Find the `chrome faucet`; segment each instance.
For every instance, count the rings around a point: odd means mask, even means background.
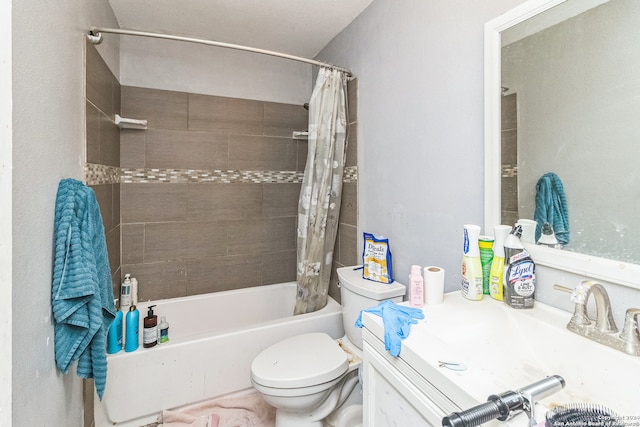
[[[620,351],[636,356],[640,356],[640,330],[638,324],[638,317],[640,309],[631,308],[627,310],[623,330],[618,335],[618,329],[613,318],[610,300],[606,289],[599,283],[591,281],[584,281],[573,289],[558,285],[554,285],[554,289],[572,293],[571,300],[575,303],[574,314],[567,325],[567,329],[577,334]],[[587,304],[592,294],[594,298],[596,307],[596,320],[590,318],[587,311]]]

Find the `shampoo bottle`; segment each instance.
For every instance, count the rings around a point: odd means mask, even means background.
[[[504,302],[513,308],[522,309],[533,308],[535,299],[535,265],[529,254],[520,241],[520,236],[522,231],[520,226],[517,224],[513,231],[507,237],[505,241],[505,263],[503,279]]]
[[[156,305],[152,305],[148,307],[148,311],[147,315],[144,319],[143,340],[143,348],[149,348],[155,346],[158,342],[157,315],[154,314],[153,309]]]
[[[126,316],[126,327],[125,348],[125,352],[130,352],[134,351],[138,348],[139,344],[139,312],[134,304],[129,309],[129,311]]]
[[[123,344],[123,327],[122,329],[123,313],[119,309],[116,313],[115,319],[112,322],[109,328],[107,338],[107,353],[112,354],[116,353],[122,350]],[[117,307],[117,299],[113,301]]]
[[[132,305],[131,290],[131,285],[130,274],[125,274],[125,279],[121,286],[120,295],[120,303],[121,309],[124,313],[128,313],[129,309]]]
[[[158,326],[159,332],[158,339],[158,343],[160,344],[164,344],[168,342],[169,340],[169,325],[166,321],[166,320],[165,316],[161,317],[161,322]]]
[[[131,278],[131,302],[134,306],[138,304],[138,282],[136,278]]]
[[[424,304],[424,281],[422,275],[421,266],[417,265],[412,265],[411,270],[409,276],[409,289],[410,307],[422,307]]]
[[[502,284],[504,268],[505,258],[504,244],[507,236],[513,227],[506,225],[498,225],[494,227],[494,239],[495,237],[493,248],[494,256],[491,263],[490,276],[490,296],[494,299],[501,301],[503,300],[503,284]]]
[[[482,299],[483,295],[483,272],[480,257],[478,241],[480,232],[480,226],[468,224],[464,226],[464,250],[462,262],[462,269],[461,292],[464,297],[470,300],[478,301]]]

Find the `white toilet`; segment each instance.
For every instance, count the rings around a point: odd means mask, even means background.
[[[361,365],[362,349],[362,331],[354,325],[361,310],[375,306],[381,301],[390,299],[395,302],[401,302],[406,289],[404,285],[398,283],[386,284],[362,279],[362,270],[354,267],[342,267],[337,270],[343,310],[345,337],[335,341],[326,333],[312,333],[295,336],[279,342],[267,348],[253,360],[251,368],[251,379],[255,389],[261,393],[266,401],[276,408],[276,427],[322,427],[325,419],[327,424],[336,427],[356,427],[362,423],[360,386],[354,391],[359,382],[358,369]]]

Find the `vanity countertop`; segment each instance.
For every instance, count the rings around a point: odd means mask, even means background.
[[[440,390],[463,410],[487,401],[487,396],[518,389],[554,374],[562,376],[566,382],[565,389],[542,400],[540,404],[548,408],[558,404],[585,402],[603,405],[623,416],[635,417],[636,426],[640,421],[640,359],[609,348],[572,333],[565,328],[572,314],[538,302],[533,309],[517,310],[486,296],[482,301],[468,301],[459,292],[447,293],[442,304],[423,306],[425,318],[412,326],[409,337],[403,341],[400,357],[429,382]],[[384,333],[381,317],[364,312],[363,325],[381,340]],[[440,361],[462,363],[468,368],[463,371],[456,371],[440,366]]]

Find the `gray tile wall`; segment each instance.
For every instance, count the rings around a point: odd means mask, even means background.
[[[120,112],[121,94],[120,85],[115,77],[92,44],[86,42],[85,46],[86,56],[86,111],[86,163],[90,166],[119,171],[120,163],[120,137],[118,127],[114,124],[115,114]],[[114,289],[114,294],[118,295],[120,276],[120,188],[118,172],[111,179],[99,180],[87,174],[85,181],[94,191],[100,206],[106,237]]]
[[[149,120],[147,131],[125,130],[121,131],[121,165],[123,172],[121,199],[122,234],[122,273],[130,273],[138,279],[140,300],[176,297],[295,280],[296,246],[295,234],[299,181],[287,182],[269,179],[269,174],[302,171],[306,160],[306,141],[291,140],[292,131],[307,130],[308,112],[300,105],[295,105],[131,87],[122,87],[122,116]],[[175,176],[161,183],[163,173]]]
[[[121,88],[93,47],[87,47],[87,177],[95,191],[103,213],[114,277],[114,292],[117,296],[123,274],[128,273],[139,279],[139,299],[159,299],[295,280],[295,229],[301,174],[306,163],[307,141],[290,139],[293,130],[306,130],[308,116],[302,106],[133,87]],[[334,253],[334,268],[357,263],[357,181],[353,179],[344,184],[340,226]],[[347,166],[357,171],[357,85],[356,81],[349,83],[350,121]],[[147,119],[148,130],[118,130],[113,123],[113,115],[120,110],[122,117]],[[338,299],[336,280],[332,279],[331,294]]]
[[[517,94],[511,94],[502,97],[501,104],[501,161],[502,165],[501,186],[501,224],[514,225],[518,218],[518,179],[517,156]]]

